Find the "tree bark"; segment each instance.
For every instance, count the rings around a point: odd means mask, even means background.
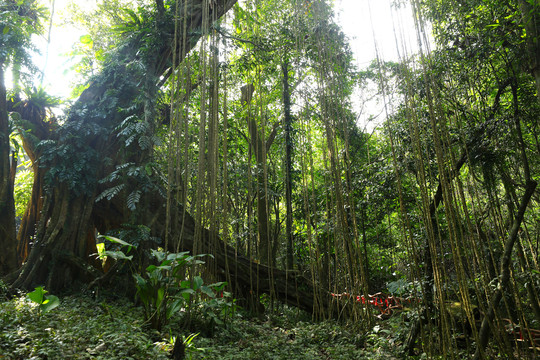
[[[32,242],[34,238],[36,230],[36,225],[39,221],[43,205],[44,191],[46,169],[38,165],[39,152],[37,151],[36,146],[40,141],[52,139],[52,128],[58,125],[53,121],[46,122],[46,109],[37,107],[31,103],[26,101],[19,101],[7,105],[19,114],[22,121],[18,125],[22,126],[26,125],[27,131],[20,133],[24,150],[31,161],[33,174],[34,176],[31,195],[24,214],[21,220],[21,225],[17,234],[17,263],[19,267],[28,256]]]
[[[7,110],[6,91],[4,75],[4,64],[0,62],[0,250],[0,275],[4,275],[17,269],[16,243],[15,208],[13,193],[14,187],[13,171],[10,160],[9,121]]]
[[[286,250],[287,254],[287,269],[292,270],[294,265],[293,250],[293,236],[292,231],[293,221],[292,198],[292,140],[291,136],[292,130],[291,99],[291,92],[289,82],[289,68],[288,60],[284,60],[282,65],[283,81],[283,92],[284,114],[285,146],[285,182],[286,204],[286,230],[287,246]]]
[[[270,230],[268,210],[269,204],[268,198],[266,165],[267,159],[266,155],[275,138],[276,130],[276,126],[265,141],[263,132],[258,129],[256,119],[248,113],[247,120],[248,130],[250,138],[250,146],[255,156],[256,163],[255,176],[257,185],[256,189],[257,201],[257,216],[258,240],[258,253],[260,261],[264,264],[268,264],[273,265],[274,261],[270,235]],[[254,90],[253,84],[249,84],[242,87],[242,102],[244,106],[248,106],[251,102]]]

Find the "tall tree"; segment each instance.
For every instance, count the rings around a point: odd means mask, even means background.
[[[284,161],[285,165],[285,190],[286,212],[286,245],[287,269],[293,269],[294,260],[293,257],[293,219],[292,196],[292,189],[293,185],[292,176],[292,152],[293,148],[292,141],[292,124],[291,101],[291,93],[289,69],[289,64],[288,59],[284,59],[282,63],[283,89],[284,130],[285,134],[285,157]]]
[[[122,201],[116,205],[111,202],[94,203],[97,196],[105,190],[96,182],[125,161],[118,158],[118,151],[122,144],[117,139],[115,130],[122,121],[131,115],[152,113],[151,104],[143,101],[154,92],[161,76],[171,69],[173,52],[175,6],[168,6],[168,12],[161,16],[157,10],[148,10],[143,16],[132,19],[130,36],[114,55],[109,58],[100,74],[96,75],[89,86],[80,96],[62,127],[58,129],[54,139],[41,138],[46,144],[40,158],[41,164],[49,167],[46,179],[49,189],[46,193],[33,247],[14,285],[28,288],[37,283],[43,283],[53,288],[62,288],[75,279],[83,279],[88,276],[88,269],[83,265],[73,268],[73,259],[82,259],[81,264],[85,264],[89,254],[95,251],[95,245],[89,240],[97,227],[103,234],[112,227],[122,225],[129,217],[129,209],[133,209],[141,195],[141,191],[128,191],[124,198],[129,208]],[[200,30],[204,16],[221,17],[236,2],[232,0],[218,2],[210,6],[209,2],[193,0],[180,4],[180,28],[186,30],[187,42],[182,42],[185,46],[177,48],[177,59],[182,60],[201,36]],[[143,146],[142,151],[143,156],[137,155],[132,160],[149,159],[143,155],[151,149]],[[100,159],[112,159],[104,163]],[[111,212],[117,216],[110,216]]]
[[[17,70],[15,81],[19,82],[21,63],[27,59],[26,49],[29,47],[32,34],[39,34],[41,30],[41,22],[45,15],[44,10],[34,1],[27,0],[23,1],[10,1],[3,2],[0,6],[1,17],[0,22],[0,158],[0,247],[2,251],[0,255],[0,275],[16,270],[17,264],[15,214],[13,191],[17,163],[15,155],[11,158],[10,137],[11,132],[8,112],[5,73],[10,64]]]

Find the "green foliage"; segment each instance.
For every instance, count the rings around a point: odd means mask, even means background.
[[[137,273],[133,274],[138,297],[143,305],[145,321],[154,329],[159,330],[177,313],[182,309],[193,305],[194,295],[206,296],[209,300],[195,302],[196,307],[200,310],[201,315],[212,329],[217,325],[223,325],[225,320],[232,317],[238,308],[230,298],[231,294],[223,291],[226,283],[222,282],[206,285],[200,276],[194,276],[190,279],[186,274],[193,266],[205,264],[200,258],[210,255],[201,254],[193,256],[188,252],[172,253],[152,249],[151,254],[158,264],[148,265],[142,274]],[[131,261],[134,257],[127,255],[135,245],[126,242],[116,237],[106,235],[100,237],[120,247],[120,250],[105,250],[104,246],[98,246],[98,254],[100,258],[111,257],[116,260]],[[126,249],[125,253],[122,249]]]
[[[143,331],[141,309],[135,307],[129,302],[116,300],[108,302],[107,312],[87,295],[80,295],[76,297],[67,296],[62,299],[62,305],[41,318],[39,322],[35,321],[34,306],[23,297],[0,302],[0,358],[11,360],[24,359],[73,359],[142,360],[146,359],[167,360],[167,352],[151,339],[151,335]]]
[[[42,151],[40,159],[41,161],[41,166],[50,166],[49,170],[46,174],[45,179],[46,185],[49,189],[59,183],[64,183],[75,195],[88,195],[92,193],[97,180],[95,176],[98,162],[98,155],[96,151],[84,143],[81,138],[82,134],[72,133],[73,138],[68,142],[61,143],[53,140],[46,140],[39,143],[38,149]]]
[[[62,305],[36,323],[32,305],[22,297],[0,302],[0,357],[10,360],[25,359],[50,359],[165,360],[169,358],[176,338],[185,343],[187,359],[213,359],[236,360],[268,359],[289,360],[305,360],[328,358],[338,360],[408,358],[398,353],[397,343],[391,340],[397,336],[387,334],[385,329],[403,332],[407,328],[403,322],[400,326],[399,320],[383,323],[375,336],[368,338],[374,332],[364,333],[358,331],[354,324],[342,324],[334,321],[312,322],[306,313],[306,321],[298,322],[297,309],[283,306],[282,312],[271,317],[281,322],[253,320],[236,317],[231,320],[231,326],[222,329],[210,338],[197,333],[183,333],[177,321],[159,333],[146,328],[142,319],[142,309],[123,299],[108,300],[106,309],[86,294],[62,298]]]
[[[43,22],[48,15],[45,7],[35,0],[4,0],[0,5],[0,64],[6,65],[12,62],[20,63],[29,58],[28,50],[32,49],[31,42],[32,35],[39,34],[43,31]]]
[[[108,241],[112,243],[126,248],[126,252],[120,251],[110,250],[106,250],[104,246],[98,248],[98,255],[101,260],[105,259],[106,257],[110,257],[116,260],[127,260],[129,261],[133,259],[133,255],[129,256],[128,255],[133,248],[137,248],[137,245],[131,244],[124,241],[118,238],[112,236],[104,235],[100,235],[99,238],[103,238]]]
[[[152,147],[161,145],[161,139],[154,134],[153,124],[151,124],[135,115],[128,115],[117,128],[118,134],[117,136],[125,140],[125,147],[129,147],[132,143],[137,143],[141,151],[146,151],[152,148]]]
[[[102,68],[105,63],[112,60],[113,50],[129,39],[118,32],[111,30],[122,24],[124,20],[122,15],[127,11],[132,11],[144,1],[137,1],[109,0],[97,3],[91,10],[86,9],[75,2],[68,3],[67,21],[74,23],[79,27],[82,27],[86,33],[81,36],[79,43],[74,45],[72,52],[67,55],[80,60],[73,68],[80,74],[80,81],[85,82],[88,77],[93,75]],[[78,85],[73,93],[74,97],[79,96],[85,85]]]
[[[45,313],[55,308],[61,304],[58,297],[54,295],[45,295],[49,292],[42,287],[36,287],[34,291],[28,293],[27,298],[38,305],[38,319],[41,315],[41,313]]]
[[[419,294],[421,294],[420,284],[416,282],[408,282],[405,278],[401,278],[394,281],[387,282],[387,288],[390,293],[394,296],[402,297],[406,297],[411,296],[418,299]]]
[[[134,190],[129,193],[126,197],[126,205],[131,211],[135,211],[143,193],[159,192],[163,189],[157,185],[154,179],[156,163],[146,159],[137,163],[133,162],[127,162],[116,166],[116,169],[99,181],[101,184],[110,183],[111,187],[105,189],[95,200],[98,201],[105,199],[110,200],[124,190],[128,184],[137,184]],[[116,129],[118,137],[124,141],[126,153],[142,154],[151,154],[154,148],[161,145],[161,140],[158,136],[154,135],[153,125],[144,120],[140,119],[139,116],[133,114],[127,116]],[[136,107],[126,110],[130,112],[136,111]],[[119,179],[124,181],[119,183]]]
[[[15,180],[14,189],[14,195],[16,216],[21,217],[23,216],[32,193],[33,177],[33,172],[31,168],[31,160],[26,160],[21,163],[17,172]]]
[[[284,307],[283,313],[274,314],[269,321],[262,322],[253,320],[250,321],[238,318],[233,321],[232,326],[221,330],[211,339],[199,339],[199,345],[205,348],[204,354],[195,354],[194,358],[199,359],[203,358],[236,359],[242,360],[255,359],[303,360],[325,358],[340,360],[351,359],[382,359],[390,357],[392,352],[386,349],[378,353],[374,348],[365,348],[365,335],[359,332],[354,324],[340,324],[334,321],[327,321],[316,323],[309,321],[297,321],[297,309]],[[389,343],[388,349],[394,350]],[[274,319],[279,319],[277,324]],[[288,321],[283,321],[284,317]]]
[[[213,335],[216,328],[219,327],[221,328],[234,318],[240,308],[236,303],[236,299],[232,298],[232,293],[223,290],[227,284],[225,281],[207,285],[202,285],[200,289],[201,293],[207,297],[201,299],[193,306],[205,324],[205,328],[209,335]]]
[[[211,289],[203,285],[204,281],[200,276],[195,276],[190,280],[185,280],[185,275],[187,268],[196,265],[205,263],[199,259],[205,255],[190,256],[189,252],[173,253],[168,253],[156,250],[152,250],[152,254],[160,265],[151,265],[147,267],[144,276],[138,274],[134,274],[136,290],[145,311],[145,320],[149,322],[151,327],[158,330],[191,299],[191,296],[197,293],[210,293]]]
[[[37,109],[44,109],[42,110],[53,108],[61,104],[62,104],[62,100],[58,97],[50,95],[44,87],[40,86],[26,87],[23,90],[25,95],[26,103]]]
[[[118,239],[129,239],[129,244],[134,247],[138,247],[140,244],[147,243],[151,243],[155,247],[161,243],[161,239],[152,236],[150,228],[146,226],[142,225],[126,224],[122,224],[121,228],[111,232],[107,234]],[[121,245],[116,248],[120,249]]]
[[[8,300],[9,291],[9,287],[8,286],[4,281],[0,279],[0,302],[3,302]]]

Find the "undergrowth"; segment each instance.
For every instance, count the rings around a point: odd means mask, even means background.
[[[281,359],[285,360],[316,359],[383,359],[404,358],[393,354],[398,347],[392,347],[391,336],[383,336],[380,328],[376,329],[379,334],[361,332],[359,326],[348,326],[334,321],[312,322],[308,315],[283,305],[273,314],[260,318],[252,318],[240,312],[232,319],[214,331],[208,331],[195,310],[191,315],[190,325],[186,326],[181,312],[159,332],[153,330],[144,322],[143,309],[123,298],[94,300],[90,295],[77,294],[60,296],[60,306],[38,317],[34,303],[23,294],[11,299],[0,296],[0,360],[36,359],[168,359],[172,350],[175,336],[186,341],[186,359]]]

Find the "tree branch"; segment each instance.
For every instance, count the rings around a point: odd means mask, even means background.
[[[277,129],[279,126],[281,122],[279,121],[275,123],[274,124],[271,133],[270,133],[266,142],[266,152],[269,152],[270,148],[274,141],[277,134]]]

